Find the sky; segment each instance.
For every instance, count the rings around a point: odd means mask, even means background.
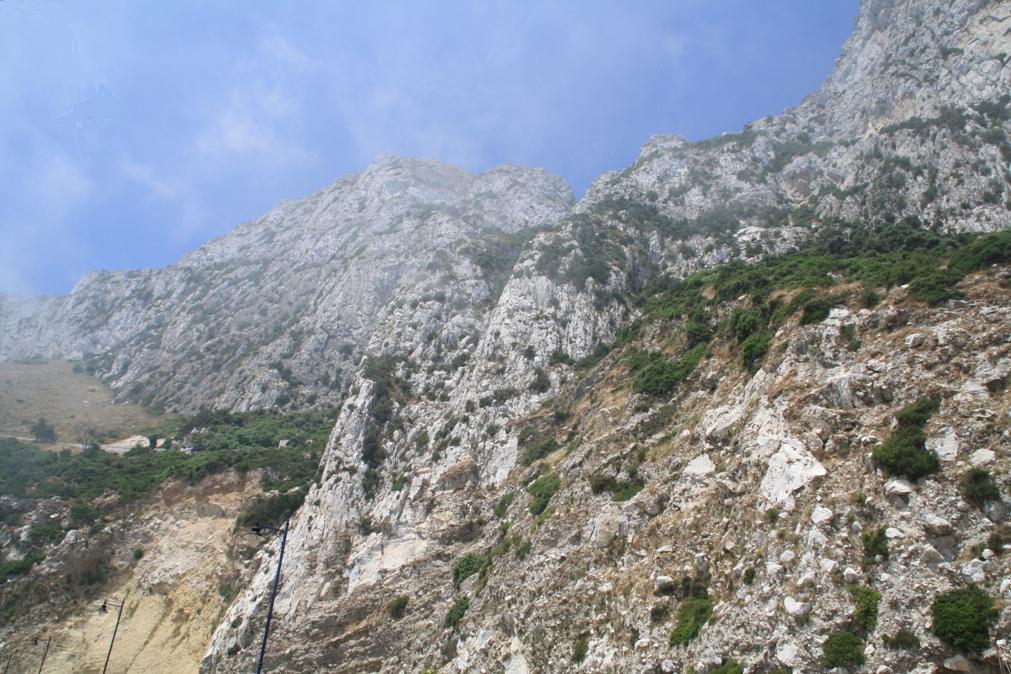
[[[629,166],[651,134],[679,134],[695,140],[742,128],[745,123],[796,105],[827,77],[853,24],[858,0],[614,0],[361,1],[73,0],[0,0],[0,292],[27,294],[65,293],[88,271],[164,266],[236,225],[257,218],[279,202],[307,195],[387,154],[432,158],[479,172],[502,163],[540,166],[565,178],[579,197],[600,173]]]

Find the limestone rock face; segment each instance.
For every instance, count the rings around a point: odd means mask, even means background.
[[[28,357],[79,358],[110,383],[120,397],[170,409],[191,410],[203,404],[239,410],[288,405],[301,406],[338,401],[363,352],[370,347],[426,352],[428,359],[473,343],[523,243],[535,229],[550,224],[570,210],[572,191],[561,179],[538,169],[503,166],[477,176],[437,162],[383,156],[361,173],[340,179],[315,195],[282,204],[257,221],[244,224],[165,269],[120,273],[96,272],[82,279],[68,296],[31,299],[0,296],[0,358]]]
[[[926,308],[895,287],[871,307],[852,300],[812,326],[785,319],[770,337],[768,356],[751,372],[730,348],[712,349],[674,393],[656,398],[633,392],[622,341],[636,330],[645,350],[664,351],[684,325],[644,326],[634,296],[646,286],[727,262],[752,262],[863,222],[887,230],[898,221],[965,232],[1009,226],[1011,1],[866,0],[833,76],[797,108],[750,125],[742,132],[693,144],[672,136],[651,138],[632,167],[600,177],[578,204],[562,181],[539,170],[503,167],[478,176],[433,162],[386,158],[306,199],[282,205],[163,270],[88,276],[68,297],[0,299],[0,356],[82,357],[125,398],[173,408],[340,405],[317,479],[292,521],[266,665],[269,671],[676,671],[683,662],[705,672],[731,656],[755,670],[817,671],[823,642],[853,614],[846,583],[870,584],[882,594],[877,632],[867,647],[868,671],[910,671],[922,664],[883,646],[878,637],[912,628],[931,661],[942,662],[943,645],[929,634],[929,595],[969,579],[1006,596],[1011,554],[972,561],[967,551],[984,544],[1006,518],[1004,504],[973,508],[960,497],[957,477],[973,463],[985,467],[1007,488],[1008,270],[995,267],[966,278],[962,302]],[[261,629],[277,545],[266,545],[246,566],[242,591],[223,615],[201,666],[205,672],[249,672],[256,656],[249,637]],[[928,393],[943,401],[923,433],[941,460],[944,478],[912,482],[883,475],[870,456],[892,431],[896,410]],[[715,615],[688,645],[669,645],[678,604],[705,586]],[[889,555],[865,561],[863,533],[885,528]],[[407,600],[400,618],[386,608],[395,597]],[[722,331],[731,315],[720,315],[710,327]],[[390,422],[375,434],[375,410]],[[1006,609],[995,630],[1011,628]]]

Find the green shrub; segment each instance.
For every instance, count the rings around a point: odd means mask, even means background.
[[[975,586],[953,590],[935,595],[932,605],[932,628],[934,635],[947,644],[961,651],[980,652],[990,645],[989,631],[990,625],[996,620],[999,613],[994,607],[990,596]]]
[[[458,628],[459,624],[469,607],[469,599],[465,596],[461,596],[455,599],[453,604],[447,612],[444,622],[445,627],[455,630]]]
[[[708,347],[708,343],[700,343],[687,350],[677,361],[671,361],[658,353],[647,354],[643,352],[634,355],[629,361],[632,377],[633,391],[654,396],[668,395],[690,375],[705,354]]]
[[[515,492],[509,492],[509,493],[502,495],[497,502],[494,508],[494,513],[499,519],[503,519],[507,515],[508,509],[516,496]]]
[[[528,466],[537,461],[547,456],[558,449],[559,445],[555,439],[552,437],[541,441],[527,448],[521,458],[521,465]]]
[[[758,369],[758,365],[768,351],[770,346],[772,337],[770,333],[764,330],[750,335],[741,345],[741,350],[742,362],[746,369],[753,372]]]
[[[544,370],[540,368],[536,368],[534,378],[528,386],[529,390],[536,393],[543,393],[549,390],[551,386],[551,382],[550,379]]]
[[[585,658],[587,654],[589,641],[588,636],[583,635],[577,638],[574,643],[571,658],[571,662],[576,663],[581,663]]]
[[[404,616],[409,600],[407,596],[401,595],[391,600],[387,605],[387,610],[390,616],[394,620],[399,620]]]
[[[832,307],[839,303],[833,298],[817,298],[809,301],[804,304],[800,321],[800,325],[806,325],[823,322],[829,315]]]
[[[852,585],[847,588],[853,601],[855,608],[853,620],[866,634],[872,632],[877,623],[878,613],[878,605],[882,595],[871,587],[860,585]]]
[[[678,608],[676,625],[670,636],[670,646],[685,645],[697,636],[702,627],[712,615],[713,603],[708,597],[689,597],[683,600]]]
[[[923,429],[934,411],[940,406],[936,400],[925,398],[917,401],[899,411],[895,416],[899,423],[898,427],[883,444],[874,450],[873,457],[890,475],[903,476],[916,481],[939,470],[940,464],[937,454],[926,449]]]
[[[531,542],[529,540],[521,539],[516,548],[515,552],[517,559],[522,560],[526,558],[530,553],[532,546]]]
[[[305,494],[301,489],[286,493],[255,497],[246,507],[237,519],[236,526],[245,527],[260,523],[275,526],[285,522],[304,502]]]
[[[644,486],[642,482],[637,479],[628,481],[624,480],[619,480],[607,474],[598,472],[592,474],[587,478],[592,492],[595,494],[606,492],[610,493],[614,502],[623,502],[629,500],[639,492]]]
[[[527,491],[532,497],[529,507],[530,513],[536,516],[543,513],[546,509],[551,499],[560,487],[561,482],[559,476],[553,473],[549,473],[540,477],[529,485],[528,484]]]
[[[877,555],[887,559],[889,555],[888,543],[886,533],[886,527],[883,526],[873,530],[864,531],[861,537],[864,551],[864,563],[869,566],[875,562]]]
[[[913,632],[906,628],[901,628],[892,636],[884,635],[883,640],[884,644],[889,648],[897,650],[903,650],[918,651],[920,648],[920,640]]]
[[[31,554],[20,560],[12,560],[0,562],[0,585],[3,585],[11,577],[28,573],[35,564],[41,560],[41,556],[35,554]]]
[[[989,472],[980,468],[971,468],[963,477],[960,483],[963,498],[969,503],[982,510],[988,502],[1000,500],[1000,492],[997,484]]]
[[[132,551],[133,560],[137,561],[141,560],[144,556],[145,552],[143,548],[139,546],[135,546]]]
[[[741,664],[734,660],[729,660],[717,667],[710,670],[709,674],[743,674],[745,668]]]
[[[50,522],[39,522],[31,526],[29,532],[29,536],[33,544],[45,544],[58,543],[62,541],[65,535],[64,530],[58,526]]]
[[[491,564],[491,558],[487,555],[476,553],[468,553],[457,560],[453,570],[453,581],[455,586],[459,587],[466,579],[472,575],[480,573]]]
[[[864,643],[858,635],[845,631],[838,631],[831,634],[824,644],[822,662],[825,667],[851,667],[863,664],[865,660],[863,655]]]

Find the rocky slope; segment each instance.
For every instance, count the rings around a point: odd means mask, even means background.
[[[654,137],[631,168],[602,176],[577,205],[559,180],[535,171],[500,169],[476,177],[433,163],[388,158],[319,194],[243,226],[167,270],[90,277],[67,298],[2,300],[0,355],[96,355],[89,362],[124,395],[183,409],[205,404],[242,408],[344,401],[314,486],[293,520],[267,668],[282,671],[706,671],[733,657],[753,671],[816,671],[830,634],[855,629],[849,585],[868,585],[881,594],[877,625],[860,636],[860,650],[874,671],[928,671],[956,654],[930,634],[929,600],[935,592],[973,581],[1002,603],[1011,602],[1007,555],[997,555],[1006,508],[997,502],[976,509],[962,498],[958,483],[972,464],[987,469],[1007,493],[1008,268],[975,267],[961,283],[965,299],[928,305],[906,278],[864,283],[884,298],[876,306],[845,272],[822,273],[815,286],[834,283],[822,320],[807,321],[796,284],[736,292],[708,277],[696,290],[708,301],[658,314],[635,298],[657,298],[658,282],[726,263],[753,262],[816,240],[821,251],[840,252],[863,236],[865,252],[926,244],[939,232],[993,232],[1011,224],[1010,2],[867,0],[830,80],[797,108],[708,142]],[[268,545],[248,567],[242,592],[216,630],[201,668],[206,671],[248,671],[253,660],[276,551]],[[892,434],[896,412],[926,395],[940,403],[923,432],[942,459],[940,472],[917,483],[889,478],[869,455]],[[679,609],[704,590],[714,615],[687,646],[668,641]],[[764,358],[748,359],[735,322],[736,310],[763,312]],[[679,364],[676,387],[658,393],[635,390],[640,371],[657,365],[655,354]],[[902,264],[937,266],[934,290],[962,279],[943,276],[948,258],[912,258]],[[863,534],[881,529],[889,554],[864,559]],[[923,647],[909,652],[883,645],[905,626]],[[950,665],[996,671],[996,655]],[[1008,633],[1011,617],[1003,610],[993,633]]]
[[[430,161],[383,157],[357,175],[350,176],[303,200],[285,203],[255,222],[244,224],[166,269],[119,273],[96,272],[83,279],[68,296],[31,299],[0,296],[0,357],[7,359],[33,357],[80,358],[110,384],[120,397],[174,410],[191,410],[203,404],[221,408],[242,409],[335,402],[362,352],[375,341],[378,349],[410,343],[432,360],[442,348],[471,340],[487,308],[493,304],[518,250],[533,230],[555,220],[572,206],[572,193],[562,180],[540,170],[503,166],[478,176]]]
[[[416,671],[427,666],[449,671],[556,671],[570,667],[571,648],[585,637],[589,671],[708,670],[723,657],[737,657],[757,671],[783,664],[806,672],[818,667],[822,643],[852,612],[845,585],[872,582],[890,607],[866,649],[868,661],[899,672],[945,659],[945,649],[926,632],[926,595],[972,577],[1005,598],[1001,562],[971,562],[971,550],[1005,517],[1002,510],[976,515],[958,500],[956,483],[972,449],[998,450],[1005,439],[1007,398],[997,384],[1004,377],[1007,292],[991,277],[979,298],[947,312],[904,303],[901,292],[880,309],[841,309],[821,327],[782,327],[766,364],[751,377],[728,354],[716,352],[681,394],[661,405],[629,394],[626,371],[617,357],[575,383],[572,362],[603,351],[638,312],[627,298],[661,273],[679,277],[700,268],[787,250],[820,231],[827,244],[866,223],[960,231],[996,230],[1009,224],[1007,37],[1011,3],[867,3],[833,77],[800,107],[731,135],[694,145],[675,138],[654,138],[631,168],[602,177],[568,217],[534,239],[521,256],[466,366],[451,372],[406,357],[358,378],[335,429],[320,481],[297,516],[279,604],[273,667],[335,671]],[[896,409],[926,393],[944,398],[930,442],[947,454],[945,477],[920,487],[887,482],[866,455],[885,438]],[[704,576],[715,598],[717,618],[687,650],[667,644],[671,623],[654,592],[659,577]],[[249,657],[242,640],[259,626],[271,557],[219,629],[204,665],[208,671],[240,671]],[[571,413],[578,417],[551,438],[567,451],[526,469],[516,459],[531,443],[521,437],[533,418],[555,428]],[[642,481],[643,490],[624,507],[592,493],[587,478],[600,469]],[[861,568],[861,529],[885,524],[896,553],[885,568]],[[532,518],[524,490],[556,472],[561,484],[551,517]],[[454,564],[467,553],[486,555],[499,549],[478,582],[453,587]],[[883,648],[881,638],[898,630],[900,618],[925,644],[918,657]],[[456,631],[442,619],[461,596],[471,604]],[[392,620],[385,603],[398,594],[409,597],[408,618]],[[501,519],[490,512],[499,497],[520,494]],[[839,332],[860,335],[865,344],[849,354]],[[764,513],[775,506],[787,514],[772,525]],[[739,582],[750,566],[753,587]],[[993,470],[1006,483],[1006,464]],[[921,510],[938,517],[924,525]]]

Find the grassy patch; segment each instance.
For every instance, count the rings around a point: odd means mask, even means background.
[[[527,491],[532,497],[529,507],[530,513],[536,516],[541,514],[546,510],[551,499],[560,487],[561,481],[559,476],[554,473],[549,473],[540,477],[529,485],[528,484]]]
[[[678,608],[677,615],[677,623],[670,636],[670,646],[686,645],[697,636],[702,627],[711,617],[713,609],[713,602],[707,597],[688,597],[682,601]]]

